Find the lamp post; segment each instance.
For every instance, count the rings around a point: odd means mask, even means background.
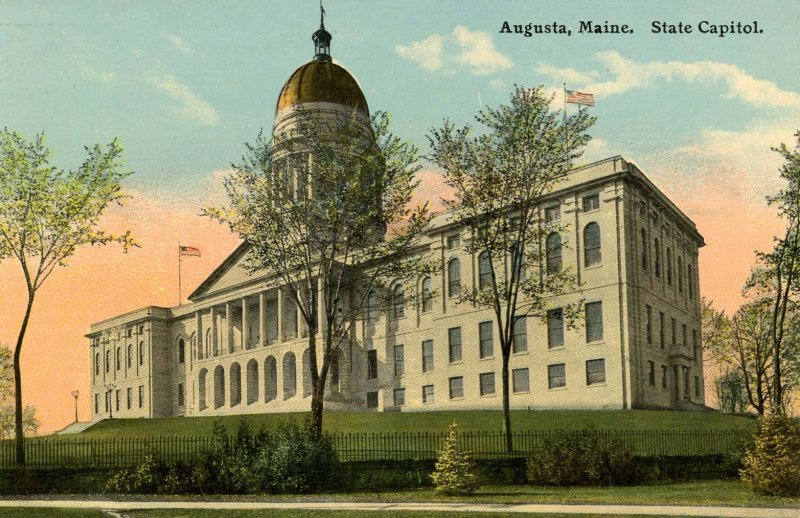
[[[71,393],[72,397],[73,395],[75,406],[74,404],[75,410],[75,421],[77,424],[78,420],[78,403],[79,391],[74,389]]]

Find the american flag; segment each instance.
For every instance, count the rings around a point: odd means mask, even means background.
[[[200,257],[201,255],[200,251],[198,248],[190,246],[179,245],[180,256],[191,256]]]
[[[567,98],[566,102],[568,103],[589,106],[594,106],[595,103],[593,94],[569,90],[566,90]]]

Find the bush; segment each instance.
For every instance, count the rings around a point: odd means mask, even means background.
[[[577,431],[562,431],[545,440],[543,446],[529,458],[527,467],[528,481],[532,484],[562,486],[595,485],[623,485],[635,483],[638,479],[635,460],[631,452],[618,440],[611,438],[602,439],[597,432],[589,430]]]
[[[283,493],[304,493],[324,490],[334,487],[338,481],[335,476],[338,470],[338,459],[332,443],[326,435],[316,434],[309,419],[301,427],[294,422],[282,423],[272,436],[270,448],[260,450],[256,455],[254,466],[255,471],[263,474],[260,485],[267,490]]]
[[[447,495],[466,495],[474,493],[479,487],[478,472],[471,452],[461,450],[458,444],[457,427],[454,422],[450,428],[449,435],[445,442],[442,449],[437,452],[437,460],[435,469],[431,476],[434,484],[436,493]]]
[[[754,491],[767,495],[782,496],[800,496],[800,424],[794,419],[782,416],[769,416],[761,419],[752,445],[747,451],[744,458],[744,466],[740,473],[742,480],[749,484]]]
[[[132,467],[124,468],[120,469],[113,473],[106,483],[105,488],[106,492],[130,494],[148,493],[152,494],[160,491],[167,471],[167,467],[152,456],[147,456],[143,462]]]

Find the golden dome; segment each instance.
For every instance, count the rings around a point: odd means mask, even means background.
[[[276,112],[289,107],[305,103],[320,102],[334,103],[350,107],[361,112],[369,117],[368,106],[364,95],[359,86],[351,74],[342,67],[332,62],[329,57],[321,59],[318,57],[300,67],[292,74],[283,87],[279,96],[276,106]]]

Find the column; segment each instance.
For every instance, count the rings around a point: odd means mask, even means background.
[[[250,349],[250,339],[249,318],[248,311],[249,313],[248,303],[246,297],[242,297],[242,317],[241,321],[242,329],[241,335],[242,339],[242,349]]]
[[[232,309],[232,305],[230,301],[225,303],[226,334],[227,349],[230,354],[234,351],[233,334]]]
[[[276,288],[277,294],[277,325],[278,341],[281,342],[284,340],[282,326],[283,328],[283,294],[281,288]]]
[[[268,342],[267,341],[267,326],[266,303],[266,293],[263,291],[259,293],[259,330],[260,342],[261,346],[266,346]]]
[[[202,319],[201,312],[197,310],[196,315],[196,350],[192,353],[196,355],[197,359],[203,359],[203,345],[202,323]]]
[[[217,328],[217,318],[216,313],[213,307],[210,307],[210,313],[211,327],[210,331],[211,339],[211,354],[216,357],[219,353],[219,348]]]

